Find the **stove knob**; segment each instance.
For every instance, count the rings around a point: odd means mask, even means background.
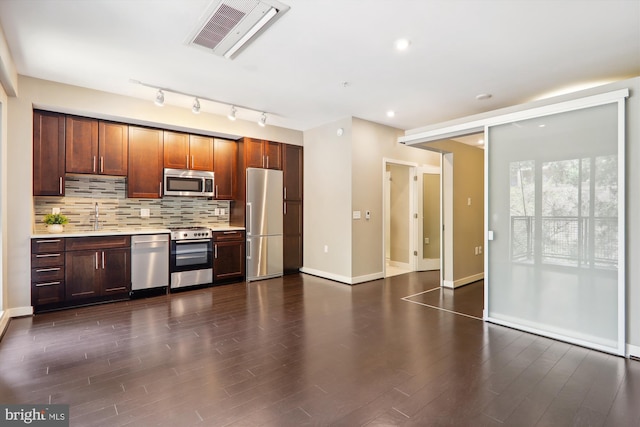
[[[189,233],[184,232],[186,233],[183,233],[183,237],[186,238],[187,238],[188,234]]]

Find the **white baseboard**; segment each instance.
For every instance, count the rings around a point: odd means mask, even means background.
[[[372,274],[354,277],[350,277],[331,273],[306,267],[303,267],[299,270],[304,273],[335,281],[351,285],[357,284],[370,281],[379,279],[384,278],[384,274],[380,272]]]
[[[640,346],[632,345],[627,343],[626,348],[626,357],[633,357],[639,359],[640,359]]]
[[[401,268],[407,270],[412,270],[412,268],[410,264],[397,261],[387,260],[388,265],[394,267]]]
[[[33,307],[30,306],[26,307],[21,307],[8,309],[0,312],[0,339],[4,334],[8,326],[10,318],[15,317],[28,316],[33,315]]]
[[[474,275],[468,276],[464,278],[453,281],[443,280],[443,287],[450,288],[454,289],[477,281],[484,279],[484,273],[479,273]]]

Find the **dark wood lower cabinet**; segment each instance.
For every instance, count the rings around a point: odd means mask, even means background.
[[[213,232],[214,257],[213,274],[214,284],[244,280],[245,274],[245,235],[244,231],[229,231],[223,232]]]
[[[127,296],[131,289],[130,236],[113,236],[111,237],[99,237],[73,238],[67,239],[65,259],[66,268],[65,272],[66,300],[74,300],[98,297],[104,297],[122,294]]]
[[[297,273],[303,264],[303,210],[303,206],[302,201],[284,201],[283,232],[283,268],[285,274]]]

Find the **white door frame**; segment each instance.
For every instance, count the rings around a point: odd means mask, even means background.
[[[413,271],[422,271],[442,269],[442,214],[442,202],[443,198],[442,193],[442,175],[440,166],[425,165],[416,168],[416,191],[415,191],[417,215],[414,219],[416,223],[414,228],[415,236],[414,245],[417,255],[413,257],[414,260]],[[422,239],[424,236],[424,185],[422,178],[424,174],[438,175],[440,192],[439,197],[439,231],[440,235],[439,242],[439,258],[425,259],[423,255],[424,246]]]

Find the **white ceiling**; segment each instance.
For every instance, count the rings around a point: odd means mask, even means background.
[[[156,90],[131,83],[131,79],[270,113],[268,124],[304,130],[350,116],[354,116],[406,130],[527,101],[576,85],[593,85],[640,75],[640,0],[464,0],[280,0],[292,8],[232,61],[187,45],[187,39],[212,0],[0,0],[0,20],[19,74],[151,100]],[[167,93],[165,102],[190,108],[192,99]],[[202,110],[225,115],[230,107],[202,101]],[[394,51],[394,41],[401,36],[412,40],[409,50],[402,52]],[[238,118],[257,119],[259,112],[238,111]],[[476,94],[492,93],[490,100],[477,101]],[[392,119],[385,115],[390,109],[397,113]]]

